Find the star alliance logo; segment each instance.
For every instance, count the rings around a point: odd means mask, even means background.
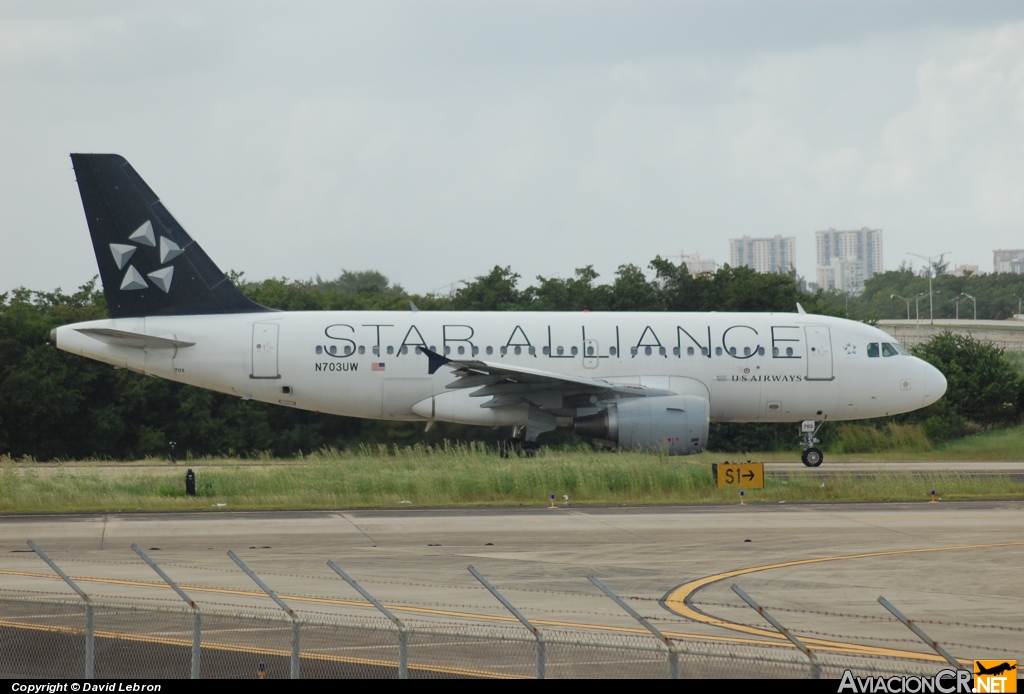
[[[120,286],[122,291],[143,290],[148,288],[146,277],[156,286],[167,294],[170,290],[174,268],[169,265],[149,273],[145,277],[129,262],[139,247],[135,245],[109,243],[114,260],[119,270],[127,269]],[[129,236],[129,240],[145,246],[157,248],[157,242],[151,221],[147,220]],[[159,240],[159,256],[161,264],[167,263],[183,253],[180,247],[168,238],[161,236]]]
[[[847,356],[856,356],[856,352],[857,346],[852,343],[847,343],[844,348]]]

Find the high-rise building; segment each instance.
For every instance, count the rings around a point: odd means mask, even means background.
[[[730,239],[730,265],[734,267],[745,266],[750,267],[759,272],[789,272],[795,269],[795,237],[784,237],[779,234],[774,237],[760,238],[754,238],[747,236],[737,239]]]
[[[837,289],[844,292],[857,293],[863,290],[863,282],[875,274],[883,271],[883,256],[882,229],[869,229],[865,227],[859,230],[838,230],[816,231],[816,250],[817,278],[819,286],[823,289]]]
[[[689,253],[681,251],[679,255],[670,257],[676,257],[680,259],[680,262],[685,264],[690,275],[694,277],[700,274],[709,273],[713,274],[718,265],[713,258],[702,257],[699,252]]]
[[[999,273],[1009,273],[1024,274],[1024,249],[1012,249],[1008,250],[994,250],[994,272]]]
[[[855,294],[862,291],[865,278],[865,270],[864,263],[858,260],[842,260],[834,257],[830,266],[817,268],[818,285],[824,289],[838,289],[844,292]]]
[[[954,269],[947,272],[952,276],[961,277],[968,273],[975,276],[979,274],[979,265],[959,264],[954,267]]]

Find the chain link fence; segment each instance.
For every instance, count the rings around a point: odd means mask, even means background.
[[[274,613],[213,611],[100,603],[31,597],[0,597],[0,678],[76,678],[89,671],[87,653],[92,652],[92,671],[97,678],[291,678],[397,678],[401,656],[400,631],[387,619],[371,616],[356,618],[301,614],[295,620]],[[538,656],[541,652],[545,678],[669,678],[675,667],[682,678],[800,678],[812,676],[807,658],[793,648],[698,640],[673,640],[673,651],[655,639],[638,634],[545,629],[540,640],[525,630],[511,627],[425,624],[405,628],[407,671],[410,678],[532,678],[538,675]],[[819,651],[814,653],[823,678],[839,678],[847,668],[862,676],[934,674],[943,664],[927,661]],[[85,613],[92,609],[91,626]]]

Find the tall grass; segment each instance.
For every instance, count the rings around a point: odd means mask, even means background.
[[[837,427],[829,452],[841,454],[846,453],[868,453],[898,449],[905,452],[917,452],[933,450],[934,446],[920,426],[889,423],[882,427],[876,427],[854,424],[844,424]]]
[[[556,452],[542,449],[536,458],[502,458],[482,445],[436,447],[373,447],[347,453],[328,448],[288,465],[196,465],[197,498],[185,497],[183,467],[111,473],[87,468],[59,469],[43,473],[33,468],[4,465],[0,478],[0,512],[107,511],[218,509],[291,509],[546,505],[555,494],[557,504],[594,505],[737,502],[737,491],[715,488],[709,463],[648,453],[609,453],[585,449]],[[933,487],[947,498],[1024,498],[1024,484],[1003,478],[940,474],[925,477],[908,473],[880,473],[867,476],[769,476],[765,490],[748,491],[748,503],[794,501],[924,500]]]

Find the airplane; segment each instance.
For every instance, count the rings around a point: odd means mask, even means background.
[[[243,295],[211,260],[123,156],[112,154],[71,154],[110,318],[56,327],[49,339],[57,348],[121,368],[239,397],[294,408],[360,418],[503,427],[513,427],[507,451],[532,455],[539,435],[562,427],[610,448],[660,450],[671,455],[704,451],[711,422],[799,422],[803,464],[814,468],[824,461],[815,433],[823,423],[894,415],[926,407],[943,396],[947,383],[940,370],[911,355],[886,332],[860,322],[805,313],[798,303],[796,313],[642,312],[489,312],[409,311],[276,311],[260,305]]]

